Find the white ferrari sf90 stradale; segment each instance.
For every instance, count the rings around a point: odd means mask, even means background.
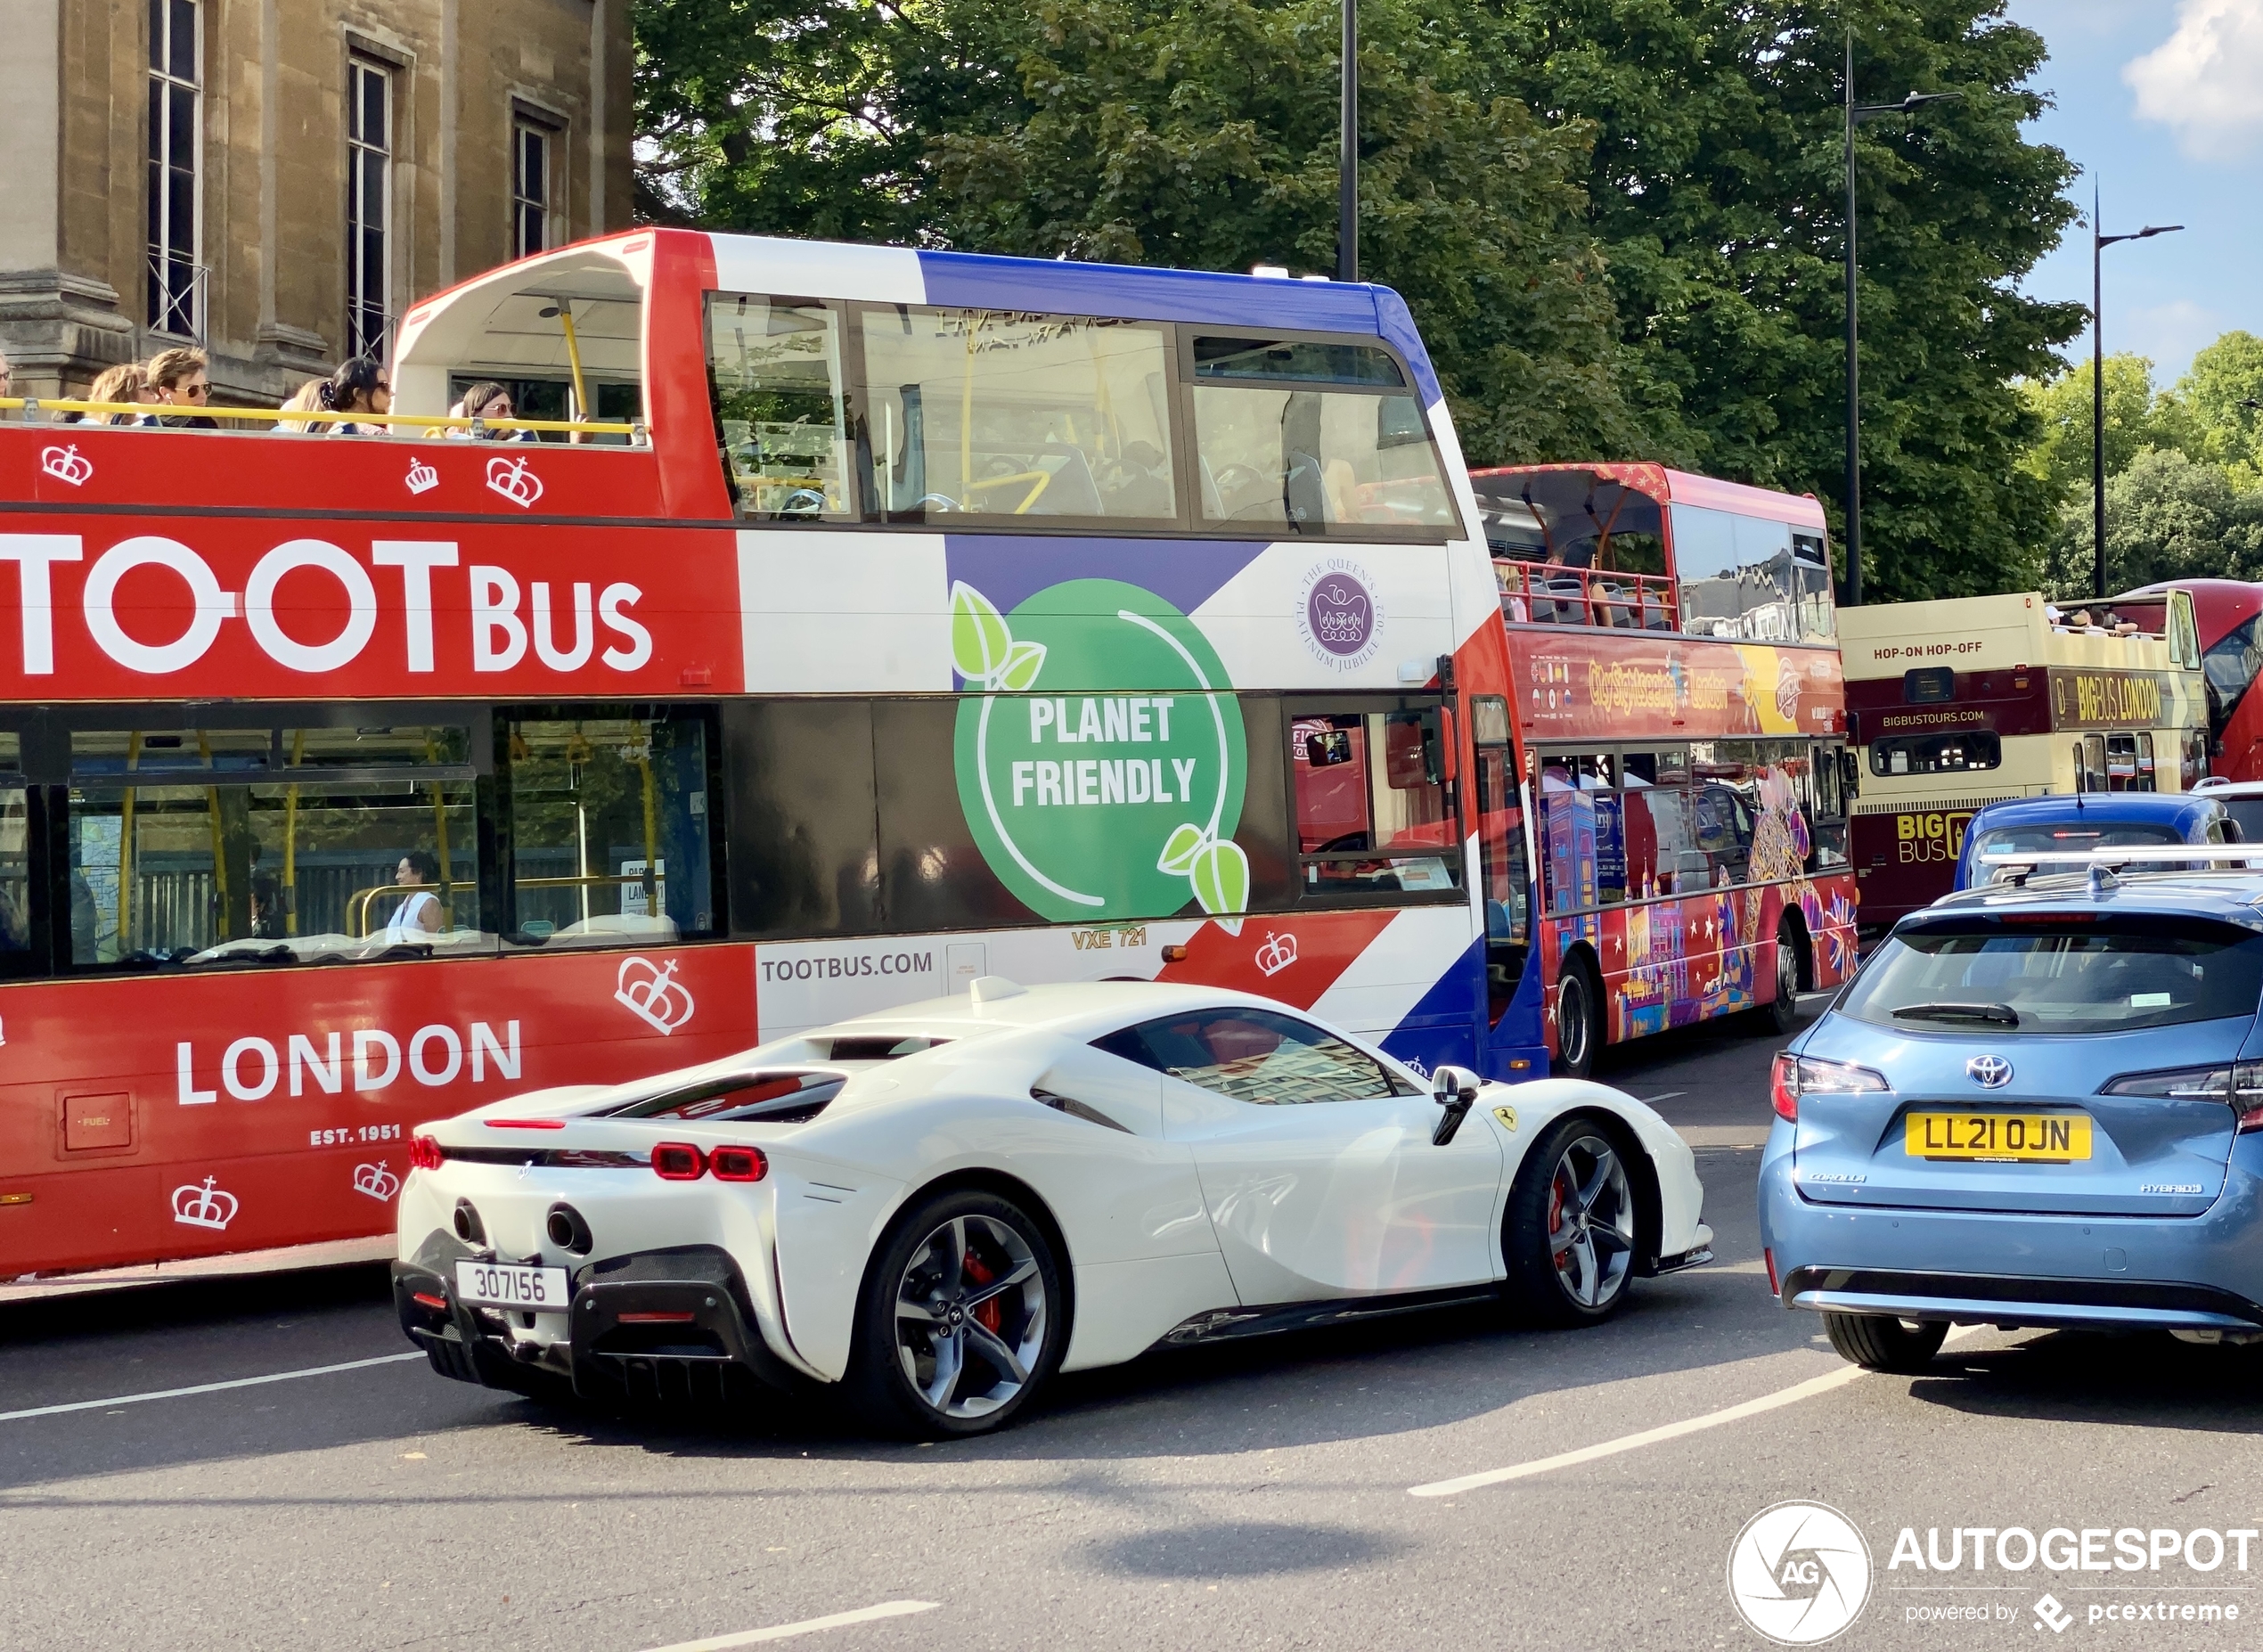
[[[445,1376],[532,1393],[566,1386],[592,1398],[723,1398],[739,1391],[837,1385],[870,1425],[930,1438],[992,1430],[1026,1409],[1054,1372],[1127,1361],[1153,1347],[1319,1325],[1499,1294],[1524,1317],[1560,1325],[1597,1321],[1621,1305],[1633,1280],[1711,1259],[1691,1150],[1652,1110],[1619,1091],[1573,1079],[1497,1087],[1450,1067],[1429,1083],[1361,1042],[1272,1002],[1226,991],[1136,982],[1030,988],[985,977],[968,994],[846,1021],[713,1063],[618,1086],[552,1088],[419,1128],[401,1199],[395,1296],[403,1327]]]

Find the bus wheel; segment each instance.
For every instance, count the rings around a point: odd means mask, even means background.
[[[1579,1078],[1590,1077],[1597,1052],[1604,1040],[1601,986],[1583,955],[1576,955],[1564,967],[1558,986],[1556,1016],[1557,1054],[1551,1070],[1554,1075]]]
[[[1780,1035],[1790,1031],[1795,1022],[1801,976],[1798,939],[1793,925],[1787,921],[1780,923],[1776,939],[1773,1001],[1749,1011],[1751,1030],[1757,1035]]]

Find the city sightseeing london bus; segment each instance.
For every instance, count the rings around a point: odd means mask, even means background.
[[[1505,617],[1513,713],[1537,813],[1539,968],[1558,1069],[1585,1070],[1600,1044],[1742,1011],[1761,1030],[1789,1027],[1798,990],[1841,983],[1855,962],[1855,882],[1846,863],[1847,802],[1853,790],[1823,511],[1816,501],[1642,464],[1537,465],[1480,471],[1473,477]]]
[[[2189,790],[2208,770],[2208,709],[2191,596],[2179,588],[2131,605],[2055,606],[2035,593],[1863,607],[1839,615],[1853,738],[1863,753],[1865,800],[1855,806],[1852,844],[1865,932],[1882,928],[1950,891],[1967,822],[1985,804],[2022,797],[2083,791]]]
[[[620,1081],[999,975],[1026,982],[1132,977],[1229,984],[1311,1009],[1427,1068],[1450,1060],[1510,1079],[1548,1071],[1539,970],[1525,969],[1532,859],[1525,757],[1493,568],[1437,381],[1400,299],[1368,287],[653,231],[585,242],[493,272],[412,308],[398,325],[385,433],[211,409],[221,429],[111,426],[85,405],[6,403],[0,429],[0,1278],[388,1235],[415,1123],[541,1084]],[[1656,683],[1625,667],[1605,716],[1656,721],[1653,743],[1546,771],[1581,807],[1558,878],[1625,879],[1591,830],[1638,782],[1689,803],[1662,875],[1710,891],[1672,922],[1736,945],[1651,969],[1676,1006],[1765,1000],[1776,917],[1748,914],[1750,877],[1793,866],[1792,726],[1825,703],[1769,648],[1659,637],[1660,672],[1679,645],[1703,707],[1760,696],[1736,748],[1671,733]],[[443,411],[489,379],[557,417],[474,423]],[[1604,658],[1567,629],[1563,668],[1583,696]]]

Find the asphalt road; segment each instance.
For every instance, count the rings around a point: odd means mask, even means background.
[[[1769,1504],[1813,1498],[1845,1512],[1868,1542],[1874,1589],[1840,1646],[2263,1645],[2263,1540],[2215,1570],[2003,1571],[1993,1545],[1985,1573],[1887,1566],[1902,1526],[1948,1547],[1951,1528],[2263,1529],[2263,1353],[2154,1340],[1968,1334],[1926,1376],[1808,1383],[1848,1373],[1811,1319],[1777,1309],[1762,1281],[1751,1188],[1766,1118],[1767,1040],[1713,1031],[1669,1035],[1617,1055],[1601,1076],[1647,1100],[1698,1141],[1719,1262],[1642,1287],[1621,1318],[1591,1332],[1533,1333],[1474,1310],[1166,1355],[1062,1381],[1044,1411],[996,1439],[922,1448],[874,1443],[792,1410],[697,1430],[553,1409],[445,1381],[403,1352],[377,1270],[357,1269],[0,1308],[0,1414],[344,1364],[328,1374],[0,1421],[0,1647],[34,1649],[479,1648],[644,1652],[903,1603],[930,1603],[797,1636],[813,1652],[994,1648],[1762,1648],[1730,1603],[1724,1570],[1739,1528]],[[1445,1496],[1412,1490],[1665,1430],[1670,1436]],[[2182,1604],[2240,1607],[2238,1623],[2183,1621]],[[2034,1607],[2047,1588],[2066,1629],[2047,1631]],[[1771,1397],[1783,1403],[1719,1421],[1711,1413]]]

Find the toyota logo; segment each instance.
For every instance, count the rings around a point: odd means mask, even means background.
[[[1972,1058],[1965,1065],[1966,1075],[1983,1088],[1998,1088],[2007,1084],[2013,1075],[2013,1067],[2007,1059],[1997,1055],[1989,1054]]]

